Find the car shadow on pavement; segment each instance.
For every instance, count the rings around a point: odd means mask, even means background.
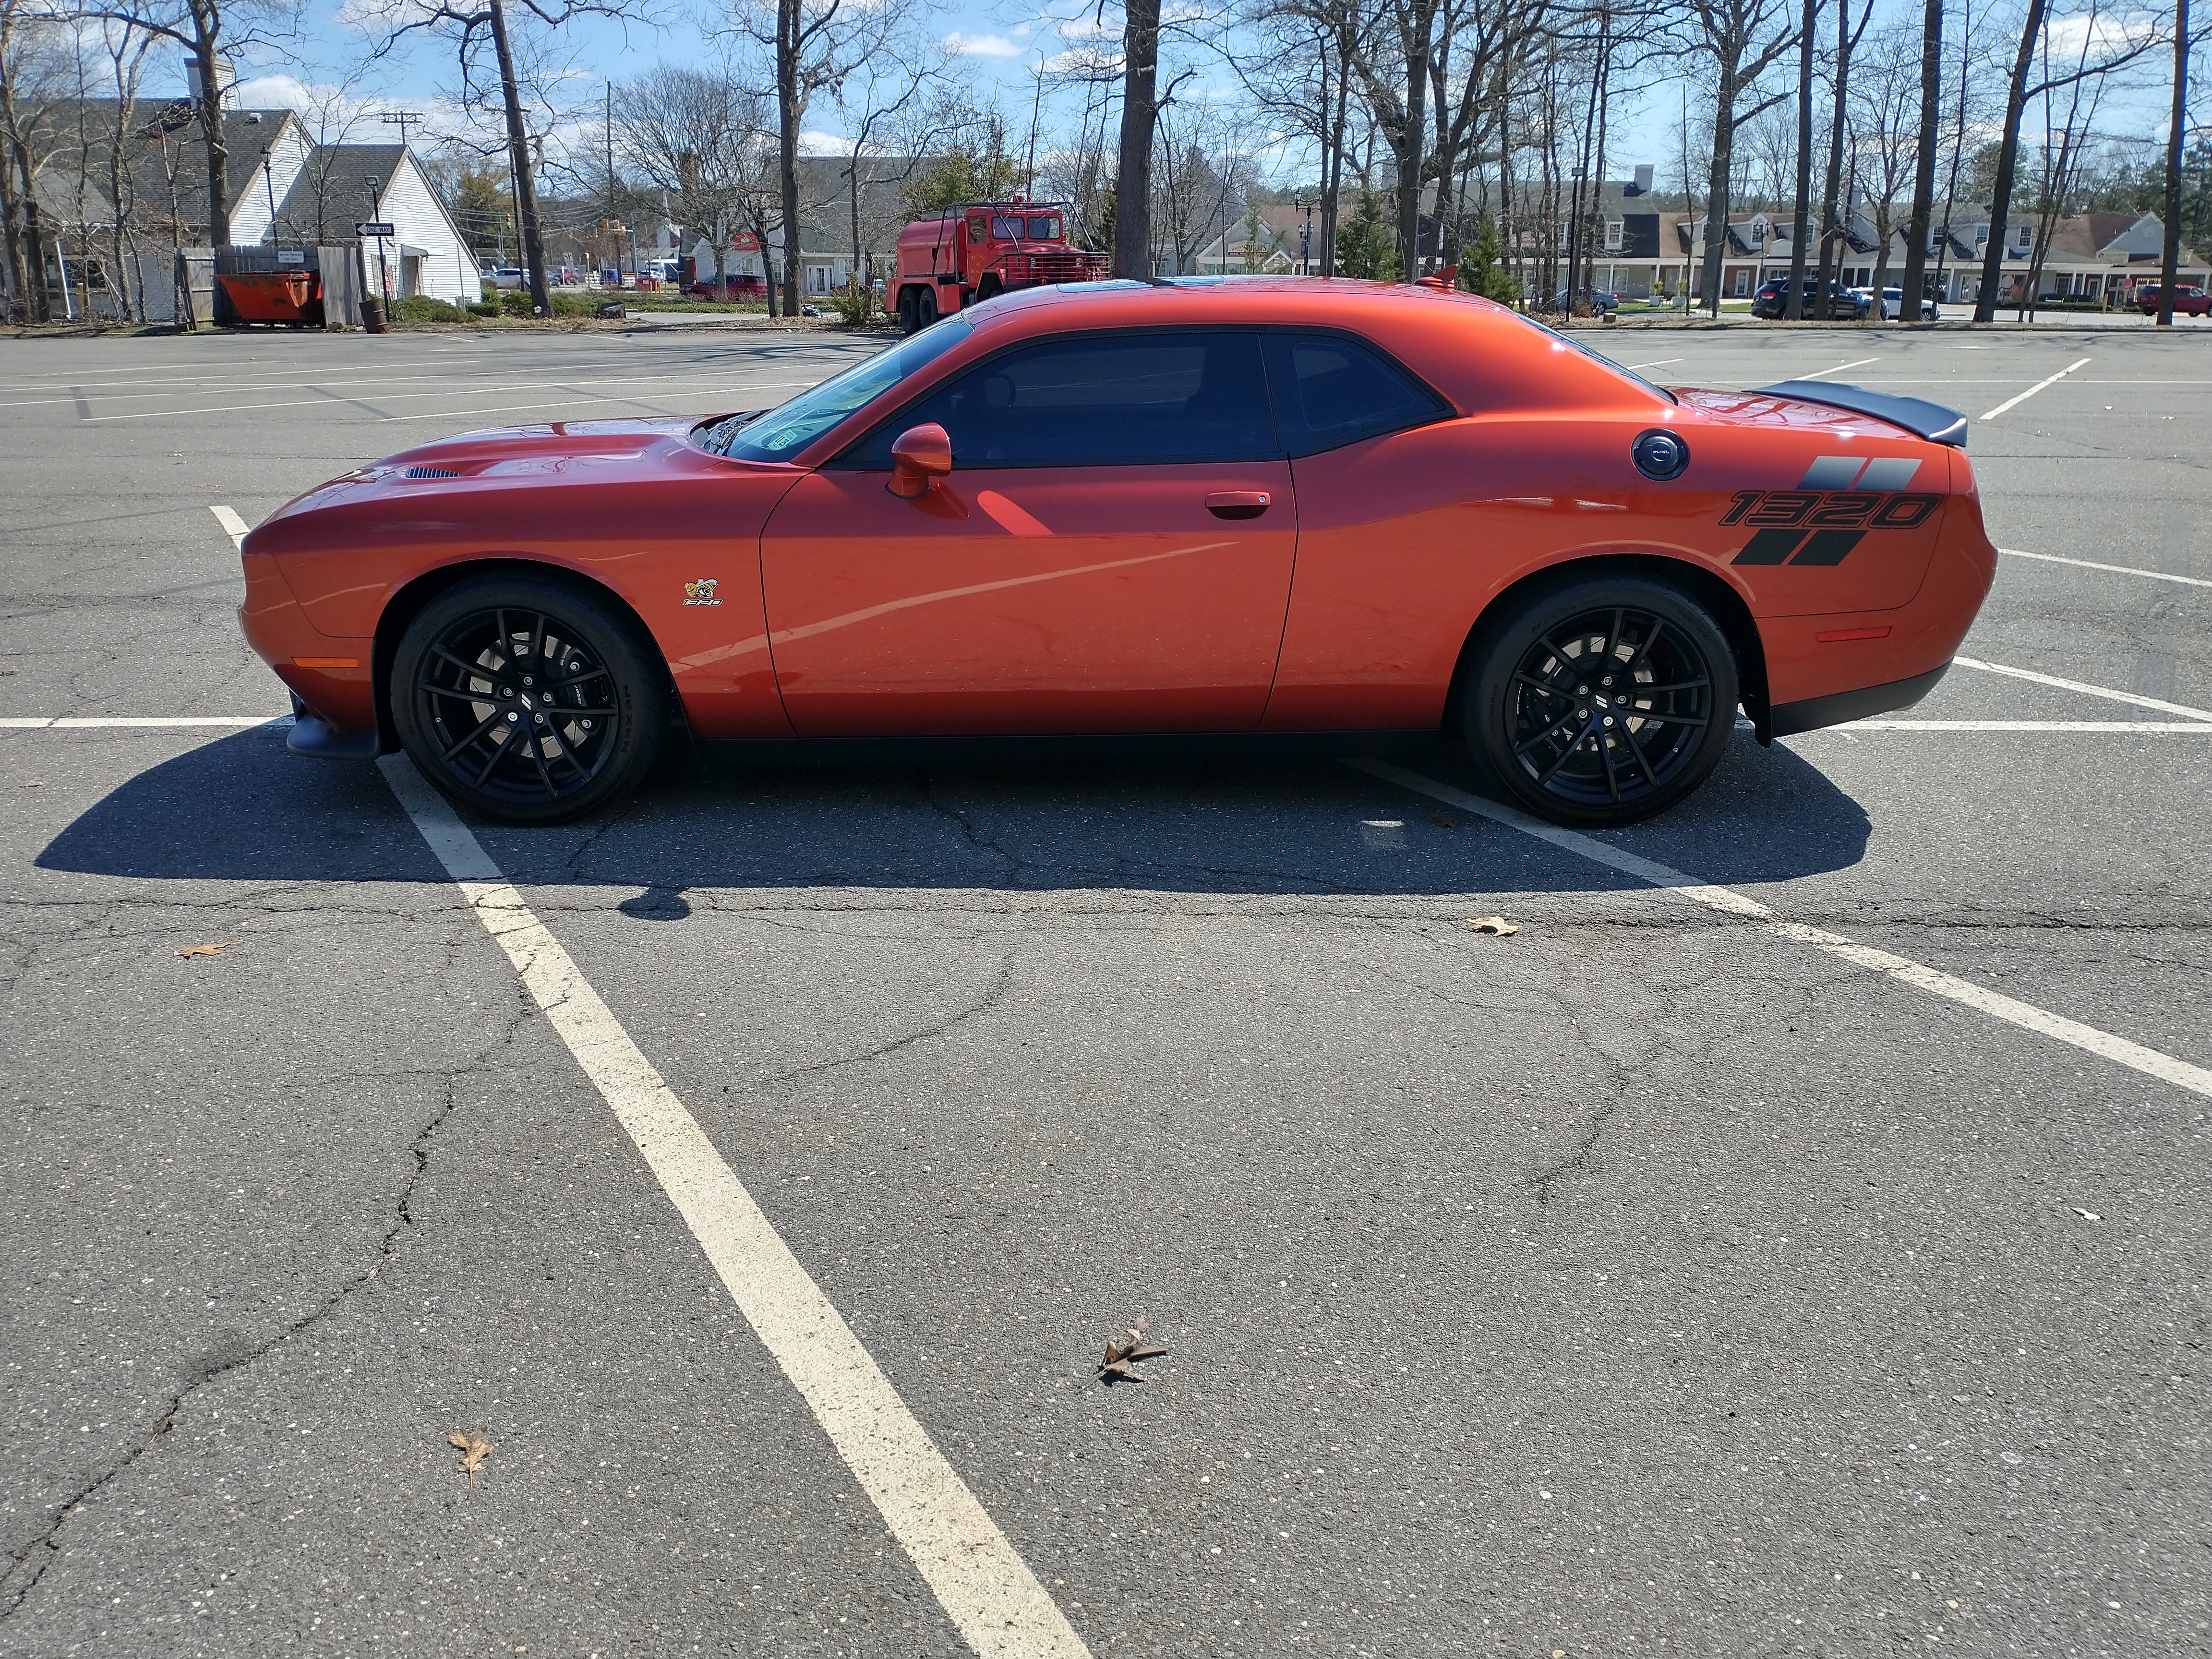
[[[1626,889],[1639,884],[1335,760],[1257,758],[1150,763],[832,767],[668,763],[651,787],[628,804],[568,826],[532,830],[479,822],[475,830],[503,870],[520,884],[628,887],[623,913],[649,921],[687,915],[686,890],[706,888],[1113,889],[1258,895],[1374,895]],[[438,881],[444,876],[374,767],[289,756],[279,732],[259,730],[203,744],[131,778],[75,820],[39,854],[40,869],[134,878],[245,881]],[[1744,732],[1705,788],[1670,814],[1605,838],[1716,883],[1771,881],[1850,866],[1863,855],[1870,825],[1860,805],[1788,747],[1759,750]],[[1457,788],[1469,785],[1463,756],[1444,744],[1395,763]]]

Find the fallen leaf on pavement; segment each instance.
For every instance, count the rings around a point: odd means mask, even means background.
[[[33,788],[44,787],[44,780],[27,780],[21,782],[21,787],[27,788]]]
[[[1110,1385],[1115,1381],[1141,1382],[1145,1376],[1133,1369],[1133,1362],[1167,1354],[1171,1350],[1163,1346],[1146,1346],[1144,1340],[1145,1321],[1140,1318],[1106,1344],[1103,1358],[1098,1369],[1100,1376]]]
[[[2095,1222],[2102,1220],[2100,1215],[2077,1206],[2069,1206],[2074,1208],[2075,1212],[2089,1221]]]
[[[1501,916],[1490,915],[1470,919],[1466,925],[1468,930],[1494,936],[1510,936],[1521,931],[1519,927],[1508,921]]]
[[[459,1468],[468,1476],[471,1490],[475,1475],[495,1446],[476,1432],[456,1430],[448,1435],[448,1443],[463,1452]]]
[[[174,952],[179,957],[212,957],[219,955],[234,941],[214,941],[181,949]]]

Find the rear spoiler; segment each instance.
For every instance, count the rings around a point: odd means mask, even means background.
[[[1822,404],[1872,416],[1904,428],[1930,441],[1965,449],[1968,426],[1966,416],[1954,410],[1929,401],[1867,390],[1852,386],[1821,380],[1794,380],[1753,389],[1756,393]]]

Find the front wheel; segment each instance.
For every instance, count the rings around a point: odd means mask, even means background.
[[[409,623],[391,665],[390,706],[403,745],[419,770],[448,798],[485,816],[515,823],[550,824],[580,817],[644,781],[655,757],[668,709],[661,668],[628,618],[581,583],[518,574],[467,580],[434,599]]]
[[[1601,576],[1544,586],[1480,629],[1463,704],[1464,734],[1472,757],[1494,793],[1555,823],[1613,828],[1662,812],[1696,789],[1717,764],[1731,736],[1739,691],[1734,655],[1722,630],[1702,605],[1676,588],[1646,577]]]

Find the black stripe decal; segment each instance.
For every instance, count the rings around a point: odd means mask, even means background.
[[[1760,530],[1731,562],[1739,565],[1778,565],[1784,562],[1805,535],[1803,530],[1795,527],[1779,527]]]
[[[1832,566],[1840,563],[1863,538],[1864,532],[1854,530],[1823,530],[1814,532],[1791,562],[1792,566]]]

